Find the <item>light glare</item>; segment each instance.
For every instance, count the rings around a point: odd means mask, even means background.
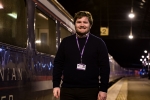
[[[15,13],[9,13],[7,14],[13,18],[17,19],[17,14]]]
[[[129,35],[129,39],[133,39],[133,35]]]
[[[37,14],[42,17],[47,20],[49,19],[44,15],[40,13]]]
[[[0,9],[3,9],[3,6],[0,2]]]
[[[128,18],[134,18],[136,16],[132,13],[131,12],[128,16],[130,17]]]
[[[145,50],[144,53],[147,53],[147,50]]]
[[[36,40],[35,43],[40,44],[42,42],[40,40]]]

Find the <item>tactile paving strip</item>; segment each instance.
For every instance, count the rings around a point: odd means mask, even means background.
[[[128,87],[128,83],[127,79],[125,79],[123,84],[117,97],[116,100],[127,100],[127,93],[128,89],[127,91]]]

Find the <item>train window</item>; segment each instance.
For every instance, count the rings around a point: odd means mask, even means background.
[[[71,35],[71,32],[67,30],[67,29],[62,26],[60,28],[60,40],[64,39],[63,38],[68,36]]]
[[[0,42],[21,47],[26,47],[27,41],[27,20],[26,9],[24,0],[0,0],[0,6],[1,4],[0,11]]]
[[[40,52],[46,53],[48,54],[55,55],[56,53],[56,24],[54,20],[47,16],[43,13],[40,10],[36,9],[36,14],[35,12],[36,16],[35,29],[35,37],[36,37],[35,41],[36,45],[36,49]]]

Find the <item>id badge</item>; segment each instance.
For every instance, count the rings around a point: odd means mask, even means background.
[[[84,64],[77,64],[77,69],[80,70],[86,70],[86,65]]]

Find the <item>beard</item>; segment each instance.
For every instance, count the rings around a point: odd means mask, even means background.
[[[90,32],[90,27],[86,27],[82,26],[78,27],[75,26],[76,33],[80,36],[81,36],[85,35]]]
[[[76,33],[80,36],[82,36],[87,34],[88,32],[83,33],[77,32]]]
[[[80,36],[86,35],[86,34],[90,32],[90,30],[87,31],[83,33],[82,33],[78,31],[75,32]]]

